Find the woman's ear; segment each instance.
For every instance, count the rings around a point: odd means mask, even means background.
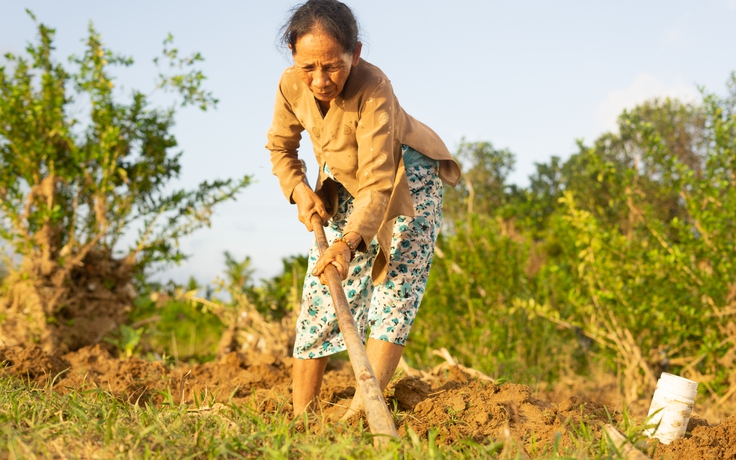
[[[358,42],[353,53],[352,64],[352,66],[356,66],[359,62],[362,49],[362,42]]]

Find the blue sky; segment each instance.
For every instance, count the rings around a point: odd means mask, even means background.
[[[518,1],[348,0],[363,27],[364,58],[382,68],[391,79],[400,102],[408,112],[437,131],[453,151],[463,137],[470,141],[489,141],[516,154],[516,167],[511,180],[523,185],[536,164],[546,162],[553,154],[565,158],[575,150],[575,139],[591,140],[614,125],[620,110],[652,97],[663,96],[697,99],[699,85],[723,94],[729,73],[736,69],[736,0],[664,1]],[[41,22],[57,29],[57,58],[80,52],[90,19],[109,48],[135,58],[137,64],[116,74],[124,97],[128,88],[151,89],[156,71],[151,62],[169,31],[182,52],[200,51],[204,56],[208,87],[221,101],[216,111],[204,113],[190,108],[179,113],[175,130],[182,152],[182,174],[177,186],[192,187],[203,180],[252,174],[255,181],[236,201],[219,207],[211,228],[199,231],[181,242],[191,259],[159,275],[182,282],[192,275],[206,284],[222,271],[225,249],[239,258],[251,256],[259,278],[278,274],[283,256],[306,253],[312,237],[297,221],[295,208],[286,203],[270,170],[269,156],[264,146],[279,74],[290,64],[287,54],[276,46],[278,31],[294,1],[235,1],[129,0],[125,2],[0,0],[0,52],[21,53],[27,42],[35,38],[35,26],[23,10],[30,8]],[[312,158],[306,142],[303,156]]]

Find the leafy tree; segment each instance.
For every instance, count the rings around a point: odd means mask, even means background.
[[[548,164],[540,163],[535,164],[536,172],[529,177],[530,184],[526,189],[513,185],[507,188],[507,204],[503,213],[506,218],[513,218],[517,226],[532,232],[532,239],[541,240],[545,238],[544,232],[549,226],[549,220],[558,208],[558,201],[565,186],[563,175],[564,164],[559,157],[553,156]]]
[[[620,115],[618,131],[602,135],[590,147],[579,142],[579,151],[564,162],[556,158],[538,166],[526,189],[504,184],[504,155],[482,143],[462,146],[460,156],[467,181],[446,195],[450,230],[441,237],[428,289],[409,349],[419,362],[420,352],[443,346],[466,363],[479,365],[487,372],[498,375],[513,369],[515,380],[538,371],[536,378],[548,379],[559,369],[583,370],[586,363],[604,364],[620,375],[625,397],[632,399],[651,390],[660,372],[668,370],[699,381],[706,392],[726,398],[736,394],[733,345],[736,340],[736,264],[736,187],[736,74],[731,76],[726,97],[705,93],[703,103],[691,104],[669,99],[648,101]],[[533,321],[534,315],[547,321]]]
[[[116,92],[111,67],[133,65],[133,60],[108,50],[91,24],[83,56],[72,56],[67,67],[53,59],[53,30],[39,23],[39,42],[27,45],[27,57],[6,54],[10,67],[0,67],[0,211],[3,219],[0,234],[16,259],[6,261],[11,274],[4,280],[4,300],[1,306],[0,344],[35,340],[50,350],[60,344],[71,349],[97,340],[121,321],[134,293],[130,280],[137,275],[141,280],[149,270],[185,259],[177,246],[180,238],[209,223],[215,205],[231,198],[248,184],[249,178],[204,182],[195,190],[171,190],[170,183],[179,176],[181,152],[173,152],[178,143],[171,132],[177,107],[161,108],[151,106],[148,95],[136,90],[127,98]],[[192,104],[206,111],[218,102],[201,86],[205,77],[195,65],[203,59],[199,54],[181,58],[169,35],[164,44],[164,56],[175,75],[160,74],[156,88],[178,94],[181,108]],[[120,237],[136,228],[139,235],[131,248],[119,248]]]
[[[455,220],[461,216],[474,213],[482,215],[493,215],[506,201],[507,178],[514,165],[514,156],[509,150],[496,150],[490,142],[468,142],[462,141],[455,156],[463,170],[463,175],[459,184],[455,187],[448,187],[445,192],[445,203],[444,208],[449,221]]]
[[[736,115],[733,102],[736,98],[736,77],[731,77],[729,97],[722,98],[706,93],[702,105],[692,106],[673,101],[651,101],[619,117],[619,133],[604,134],[593,146],[570,159],[573,174],[568,176],[562,205],[552,222],[561,247],[559,256],[547,262],[548,269],[541,272],[543,277],[555,274],[555,279],[537,284],[541,288],[526,305],[540,315],[572,329],[581,330],[601,347],[600,355],[619,370],[626,396],[631,399],[654,386],[658,372],[674,367],[678,373],[701,382],[713,394],[736,391],[731,363],[732,345],[736,337],[733,315],[736,298],[735,229]]]
[[[674,99],[653,100],[644,103],[629,111],[624,111],[619,118],[619,133],[607,133],[598,138],[592,147],[587,147],[580,143],[578,154],[572,156],[563,169],[564,188],[575,195],[579,206],[604,219],[607,224],[617,226],[625,232],[630,232],[633,216],[630,211],[630,193],[634,188],[639,197],[650,204],[657,217],[665,220],[683,216],[684,210],[679,194],[680,179],[678,165],[684,165],[696,175],[700,175],[705,165],[704,160],[707,153],[707,143],[705,129],[706,117],[703,106],[684,103]],[[654,144],[657,148],[646,148]]]

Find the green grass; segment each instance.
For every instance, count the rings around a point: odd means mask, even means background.
[[[203,312],[198,308],[189,303],[175,300],[170,300],[161,304],[152,301],[147,297],[138,297],[129,319],[130,323],[142,322],[142,336],[137,351],[143,354],[151,353],[155,351],[185,361],[193,360],[197,362],[202,362],[212,360],[216,351],[218,340],[225,328],[217,316],[213,314]]]
[[[232,404],[218,405],[211,401],[199,400],[194,406],[176,405],[170,395],[164,395],[167,402],[158,406],[129,404],[119,400],[102,389],[76,390],[61,395],[49,386],[40,387],[12,377],[0,376],[0,457],[25,459],[44,458],[258,458],[281,459],[315,458],[330,459],[465,459],[488,458],[511,459],[520,458],[518,446],[490,440],[484,445],[467,440],[444,447],[434,431],[425,440],[411,432],[400,440],[378,450],[373,447],[372,436],[365,428],[342,427],[316,422],[304,429],[304,420],[291,421],[288,413],[278,410],[265,415],[243,405]],[[589,427],[576,427],[578,448],[565,450],[553,446],[552,455],[538,458],[617,458],[602,441],[593,439]]]

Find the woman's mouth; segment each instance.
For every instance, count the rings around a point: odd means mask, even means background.
[[[326,98],[331,96],[333,92],[334,91],[329,90],[327,91],[317,91],[313,93],[319,98]]]

